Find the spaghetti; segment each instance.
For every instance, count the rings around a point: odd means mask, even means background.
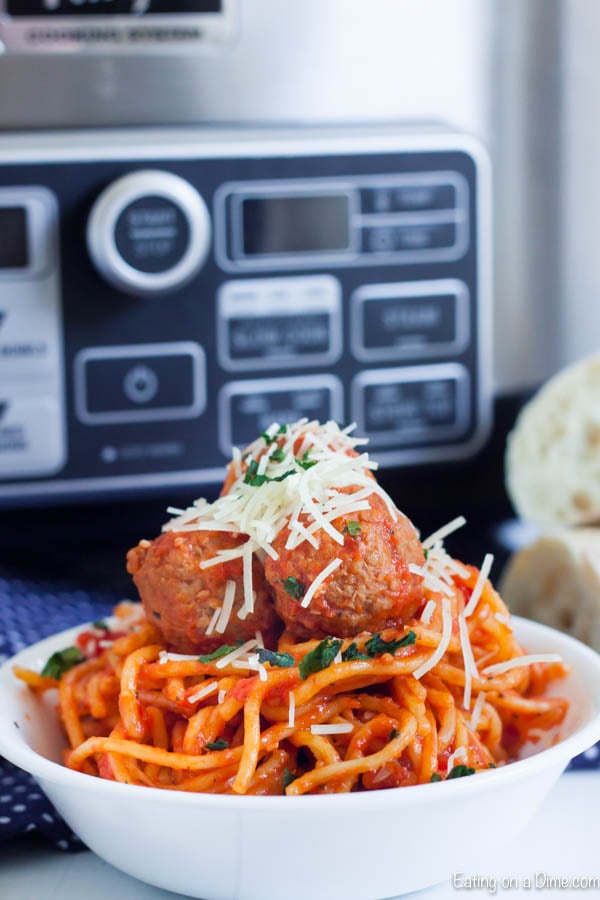
[[[567,700],[546,695],[547,685],[567,672],[560,659],[550,654],[528,656],[513,635],[509,612],[487,577],[490,561],[486,559],[481,571],[452,559],[444,551],[443,538],[463,521],[458,520],[423,543],[419,563],[410,563],[411,577],[418,579],[420,600],[410,615],[388,627],[306,638],[291,618],[276,641],[258,631],[229,643],[237,583],[230,569],[224,572],[221,606],[206,610],[211,651],[173,652],[154,617],[137,604],[119,604],[110,622],[97,623],[79,636],[76,648],[39,674],[21,669],[14,670],[34,691],[59,688],[59,712],[70,746],[64,755],[67,767],[120,782],[191,792],[300,795],[390,788],[466,776],[516,759],[526,743],[552,743],[567,710]],[[326,519],[329,529],[343,535],[352,521],[348,543],[356,557],[364,506],[373,478],[367,470],[359,482],[360,501],[347,497],[352,474],[340,488],[342,511]],[[330,586],[346,562],[344,539],[318,577],[295,598],[299,610],[309,609]],[[304,531],[318,541],[320,529],[313,526],[324,513],[315,509],[313,517],[288,505],[284,515],[290,543],[300,542]],[[253,614],[247,580],[253,564],[244,545],[223,551],[241,559],[241,610]],[[232,471],[239,484],[252,464],[235,456]],[[199,519],[183,511],[175,512],[189,530]],[[277,528],[264,538],[272,549],[277,546]],[[259,455],[255,475],[270,471]],[[256,559],[259,527],[254,526],[252,551]],[[271,450],[277,430],[270,430],[266,446]],[[334,509],[331,484],[324,500]]]

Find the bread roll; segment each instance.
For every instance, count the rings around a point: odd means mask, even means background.
[[[600,355],[594,355],[562,371],[546,383],[521,412],[508,439],[505,470],[507,489],[515,509],[521,518],[544,525],[585,524],[600,522]]]
[[[513,555],[503,573],[499,585],[500,593],[512,612],[541,622],[566,632],[590,645],[600,652],[600,529],[563,529],[542,536],[530,545]]]

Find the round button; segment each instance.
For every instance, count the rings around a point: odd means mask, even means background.
[[[87,239],[90,255],[98,270],[109,283],[126,292],[139,296],[163,295],[182,287],[200,270],[208,252],[211,234],[210,216],[203,199],[191,184],[177,175],[159,170],[141,170],[122,177],[110,184],[97,198],[88,220]]]
[[[137,404],[141,404],[150,402],[156,394],[159,386],[158,378],[154,370],[147,366],[142,364],[138,364],[130,369],[125,375],[123,383],[123,389],[128,399]]]

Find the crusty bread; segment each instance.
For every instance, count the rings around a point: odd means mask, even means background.
[[[508,438],[505,469],[507,489],[515,509],[521,518],[544,525],[587,524],[600,522],[600,355],[595,355],[564,369],[546,383],[520,413],[513,430]]]
[[[566,632],[590,645],[600,652],[600,528],[567,528],[546,534],[512,556],[501,577],[499,587],[501,595],[513,613],[537,620]]]

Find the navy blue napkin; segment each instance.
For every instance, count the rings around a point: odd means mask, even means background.
[[[52,581],[29,580],[16,577],[0,566],[0,663],[26,647],[46,637],[71,627],[109,615],[120,598],[105,590],[82,590],[81,586],[63,578]],[[83,850],[83,845],[67,826],[33,778],[4,759],[0,756],[0,841],[37,831],[62,850]]]

